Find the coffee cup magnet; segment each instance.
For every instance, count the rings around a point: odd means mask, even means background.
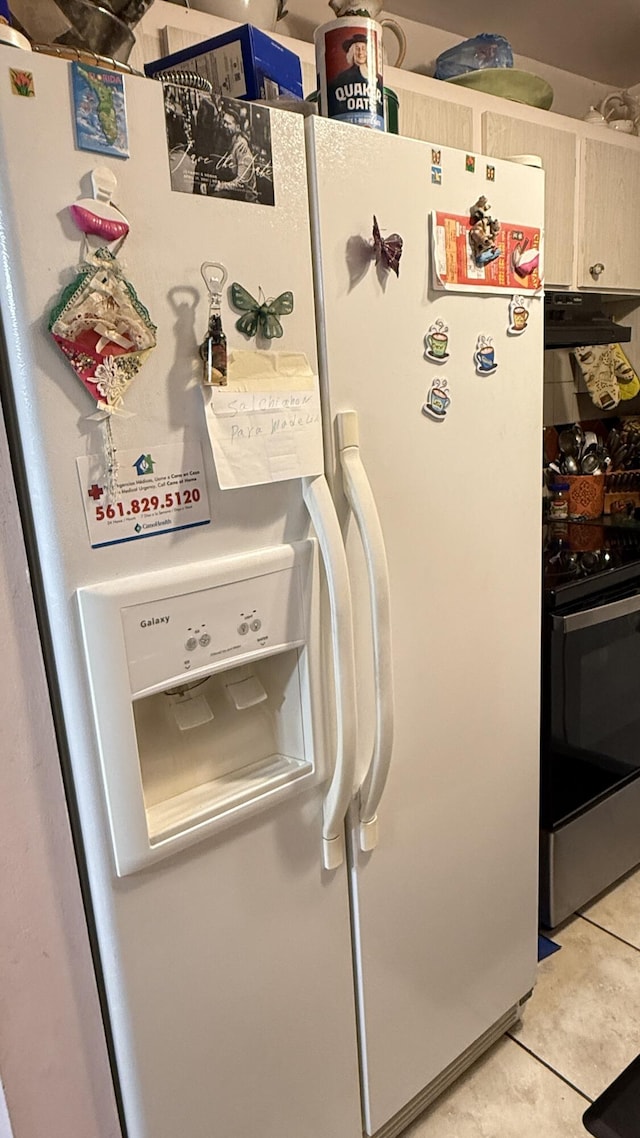
[[[515,294],[512,298],[509,304],[509,325],[507,330],[509,335],[520,335],[526,331],[529,315],[529,310],[522,295]]]
[[[477,342],[476,349],[474,353],[474,359],[476,371],[479,375],[488,375],[492,374],[497,370],[498,364],[495,357],[495,350],[491,336],[479,335]]]
[[[438,377],[433,380],[430,390],[422,407],[422,413],[435,421],[443,421],[446,417],[451,401],[450,393],[446,379],[443,377]]]
[[[442,320],[438,318],[430,327],[425,337],[425,358],[438,363],[443,363],[449,358],[448,345],[449,335],[448,337],[449,330]]]

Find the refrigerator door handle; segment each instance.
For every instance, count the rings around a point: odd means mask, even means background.
[[[366,560],[371,610],[376,714],[375,734],[371,761],[359,795],[359,844],[363,851],[372,850],[377,845],[378,833],[377,812],[386,783],[392,757],[394,726],[394,704],[389,574],[383,533],[374,497],[360,453],[357,412],[347,411],[336,415],[337,438],[345,493],[357,524]]]
[[[353,797],[356,765],[357,726],[356,719],[356,689],[353,620],[350,584],[345,550],[332,496],[324,476],[303,479],[303,496],[318,539],[325,568],[330,605],[336,716],[336,753],[334,771],[323,805],[323,864],[326,869],[334,869],[342,864],[344,857],[344,820]]]

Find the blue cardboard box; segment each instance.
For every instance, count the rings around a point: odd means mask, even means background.
[[[194,71],[211,82],[214,90],[229,97],[241,99],[272,99],[281,96],[303,98],[301,66],[297,55],[254,26],[247,24],[145,65],[145,71],[148,76],[157,77],[168,71],[185,70]]]

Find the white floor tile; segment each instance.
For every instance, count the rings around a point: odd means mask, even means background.
[[[589,922],[579,917],[552,938],[563,948],[541,963],[538,969],[538,983],[524,1010],[523,1024],[513,1032],[515,1037],[586,1095],[593,1099],[640,1053],[640,957],[637,950],[623,943]]]
[[[586,907],[583,912],[591,921],[640,949],[640,869],[636,869],[594,903]]]
[[[411,1127],[402,1138],[543,1138],[588,1138],[580,1120],[589,1103],[540,1063],[510,1039],[502,1039],[480,1060]]]

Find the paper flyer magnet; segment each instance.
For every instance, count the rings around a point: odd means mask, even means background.
[[[444,363],[449,357],[448,347],[449,339],[449,331],[448,327],[441,319],[437,319],[430,327],[425,337],[425,357],[431,361],[439,363]]]
[[[481,334],[478,338],[475,352],[474,353],[474,361],[477,373],[485,376],[493,374],[497,370],[498,364],[495,357],[495,349],[493,343],[492,337]]]
[[[445,377],[438,377],[433,380],[425,401],[421,409],[423,414],[435,421],[443,421],[446,417],[451,402],[450,391]]]
[[[129,154],[124,82],[123,75],[110,70],[73,61],[71,65],[73,110],[75,125],[76,142],[78,149],[101,153],[121,158],[128,158]]]
[[[519,294],[514,294],[509,304],[509,323],[507,331],[509,335],[516,336],[522,335],[526,330],[529,317],[529,311],[524,297]]]
[[[467,216],[437,210],[431,213],[431,231],[433,282],[435,288],[464,292],[502,292],[531,294],[539,292],[543,283],[542,258],[542,234],[540,228],[491,219],[489,202],[481,197]]]
[[[469,173],[475,173],[475,156],[467,154],[465,160],[465,171]]]
[[[442,183],[442,168],[437,166],[432,166],[431,171],[431,178],[432,184],[441,185]]]

